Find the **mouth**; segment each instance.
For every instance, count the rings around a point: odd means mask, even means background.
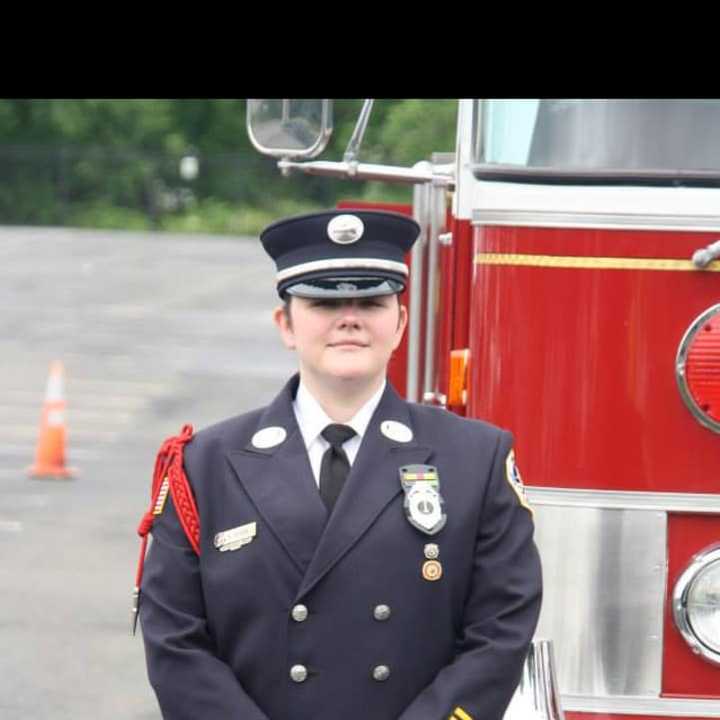
[[[367,347],[367,344],[356,341],[342,341],[329,344],[329,347],[336,348],[362,348]]]

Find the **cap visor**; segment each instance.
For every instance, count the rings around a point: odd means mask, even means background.
[[[396,294],[404,290],[404,284],[395,279],[380,277],[344,277],[340,278],[307,279],[291,285],[283,290],[286,293],[293,296],[309,298],[333,298],[338,299],[367,297]]]

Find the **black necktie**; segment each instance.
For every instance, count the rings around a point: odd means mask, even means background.
[[[320,433],[330,444],[322,459],[319,484],[320,494],[330,514],[341,491],[350,469],[348,459],[341,445],[356,434],[351,427],[340,424],[330,424]]]

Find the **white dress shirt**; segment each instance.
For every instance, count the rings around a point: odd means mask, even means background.
[[[323,456],[330,445],[320,433],[330,424],[337,424],[325,412],[301,380],[292,406],[308,453],[311,466],[316,483],[319,487],[320,470]],[[342,445],[351,467],[355,459],[370,420],[380,400],[386,385],[385,379],[381,387],[362,407],[351,420],[343,424],[352,427],[356,434]]]

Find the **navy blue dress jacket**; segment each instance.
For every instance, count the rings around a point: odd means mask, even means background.
[[[407,403],[388,384],[366,432],[346,483],[329,520],[316,484],[291,405],[298,380],[296,375],[269,406],[222,422],[196,434],[185,448],[184,466],[198,505],[201,529],[201,556],[191,550],[170,498],[155,523],[142,584],[140,611],[149,677],[166,720],[443,720],[500,720],[518,682],[537,621],[541,598],[541,569],[533,537],[533,518],[509,482],[506,460],[512,448],[512,435],[483,422],[465,419],[441,409]],[[398,468],[414,463],[437,467],[447,524],[431,537],[408,522]],[[216,534],[255,522],[255,536],[239,548],[222,552],[215,546]],[[251,441],[256,432],[267,427],[284,427],[288,436],[273,448],[256,448]],[[422,577],[427,543],[436,543],[443,575],[435,581]],[[381,424],[390,419],[411,429],[413,438],[404,442],[381,433]]]

